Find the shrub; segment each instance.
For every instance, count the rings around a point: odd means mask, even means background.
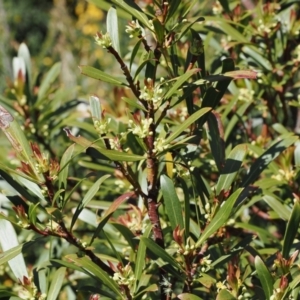
[[[204,4],[179,1],[137,4],[133,2],[91,0],[93,4],[107,10],[107,32],[99,30],[94,39],[119,66],[118,71],[108,72],[87,65],[79,66],[82,74],[108,84],[112,87],[109,99],[101,99],[94,94],[89,97],[90,116],[84,110],[88,103],[72,98],[72,91],[59,86],[57,80],[60,70],[59,62],[51,68],[38,86],[33,81],[28,48],[23,43],[14,62],[15,78],[1,98],[0,126],[14,152],[3,152],[0,172],[7,191],[2,214],[0,237],[3,252],[0,256],[0,264],[9,263],[10,270],[4,267],[2,297],[18,297],[24,299],[71,299],[79,298],[102,299],[297,299],[299,291],[298,249],[298,231],[300,215],[298,174],[300,157],[298,137],[294,132],[299,130],[291,116],[297,114],[298,72],[296,67],[299,62],[295,40],[299,38],[299,5],[290,1],[279,4],[259,4],[250,11],[238,4],[225,1],[216,2],[212,11],[218,16],[213,16]],[[127,18],[128,47],[119,44],[118,18]],[[206,12],[207,16],[198,16],[199,11]]]

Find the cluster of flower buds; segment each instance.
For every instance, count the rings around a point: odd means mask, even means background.
[[[101,32],[97,32],[96,36],[95,37],[96,44],[98,44],[98,45],[103,47],[104,48],[108,48],[112,46],[112,42],[110,36],[108,32],[104,34]]]
[[[155,109],[159,108],[162,103],[163,97],[163,92],[164,92],[160,84],[156,85],[154,85],[153,79],[149,78],[146,81],[145,79],[145,84],[144,88],[141,92],[141,93],[140,97],[144,100],[149,102],[151,101],[152,102]]]
[[[139,20],[134,20],[130,22],[129,23],[126,27],[125,32],[128,33],[130,38],[139,37],[143,36],[143,30],[138,21]]]

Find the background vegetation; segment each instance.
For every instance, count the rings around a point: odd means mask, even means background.
[[[27,1],[15,5],[13,1],[0,1],[1,24],[0,69],[1,74],[0,117],[0,172],[1,178],[0,263],[1,273],[0,297],[10,299],[100,299],[138,299],[299,299],[299,253],[300,198],[299,185],[300,148],[298,135],[300,128],[299,64],[300,60],[300,9],[298,1],[174,1],[169,2],[104,0],[76,1]]]

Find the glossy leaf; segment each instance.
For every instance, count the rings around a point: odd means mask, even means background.
[[[138,161],[143,160],[146,158],[143,156],[137,155],[124,152],[122,152],[115,150],[108,150],[104,148],[98,146],[93,142],[92,142],[81,136],[76,137],[72,135],[70,131],[66,131],[68,136],[72,141],[86,149],[90,147],[94,148],[95,149],[110,160],[115,161]]]
[[[160,180],[160,184],[164,202],[166,214],[167,214],[171,224],[172,230],[174,230],[178,225],[181,231],[184,227],[182,212],[182,207],[176,192],[173,182],[169,177],[165,175],[161,175]]]
[[[77,257],[77,255],[67,255],[67,259],[73,262],[77,265],[81,267],[85,270],[92,274],[101,282],[105,285],[113,292],[120,297],[123,298],[123,296],[118,286],[114,280],[104,271],[87,257]]]
[[[179,294],[177,297],[178,299],[183,300],[201,300],[203,299],[193,294],[187,293],[181,293],[183,294]]]
[[[218,211],[206,228],[205,228],[198,241],[197,241],[195,246],[198,247],[208,238],[214,233],[218,232],[217,231],[220,227],[225,225],[229,218],[232,212],[233,207],[237,199],[241,193],[243,189],[238,189],[229,197],[219,209]]]
[[[142,272],[146,262],[146,247],[145,243],[140,242],[138,248],[136,256],[135,267],[134,271],[135,277],[137,279],[135,282],[135,292],[137,292],[138,286],[138,284],[142,275]],[[151,226],[148,226],[144,233],[143,232],[143,237],[148,238],[151,232]]]
[[[8,264],[16,278],[22,282],[24,276],[28,278],[28,274],[23,256],[21,252],[23,245],[19,245],[16,232],[15,232],[14,228],[10,222],[6,220],[0,219],[0,242],[1,248],[3,252],[0,256],[0,262],[1,260],[0,266],[6,260],[2,261],[2,256],[6,257],[12,255],[11,259],[7,260]],[[21,251],[18,253],[19,249]],[[12,249],[16,249],[15,251]]]
[[[216,300],[237,300],[237,298],[232,295],[227,289],[222,289],[218,294]]]
[[[72,218],[72,220],[70,228],[72,229],[80,213],[87,204],[91,201],[98,191],[101,185],[110,175],[105,175],[103,176],[97,180],[87,192],[82,200],[78,206]]]
[[[223,127],[221,123],[221,121],[218,115],[212,112],[208,115],[207,126],[208,124],[209,134],[209,140],[211,151],[216,163],[216,164],[219,171],[220,173],[225,164],[225,149],[224,136]]]
[[[174,129],[171,135],[165,140],[165,144],[169,144],[170,143],[176,138],[186,129],[200,118],[211,110],[211,108],[210,107],[206,107],[197,111],[193,114],[180,125]]]
[[[245,177],[242,183],[242,186],[246,186],[250,184],[256,180],[264,169],[282,152],[297,141],[299,137],[291,135],[286,136],[288,137],[283,137],[281,141],[279,141],[274,144],[266,151],[252,164],[248,173]]]
[[[152,240],[152,239],[144,237],[141,237],[141,242],[145,244],[148,249],[158,258],[161,258],[164,262],[168,263],[173,267],[177,269],[182,269],[180,265],[176,262],[176,260],[163,249]]]
[[[82,65],[79,67],[82,74],[89,77],[102,81],[108,83],[110,83],[116,86],[126,86],[126,84],[115,77],[107,73],[93,67],[89,66]]]
[[[266,266],[262,260],[259,256],[256,256],[255,259],[255,267],[260,281],[264,292],[265,296],[266,299],[270,299],[273,293],[273,279],[269,271]]]
[[[172,86],[163,97],[163,98],[167,100],[168,99],[173,96],[173,94],[177,93],[178,89],[181,88],[182,85],[187,82],[189,78],[198,72],[199,72],[199,69],[193,69],[186,72],[186,73],[175,79],[176,80],[174,84]]]
[[[9,249],[4,252],[0,253],[0,265],[1,265],[7,262],[15,257],[21,253],[23,249],[33,244],[34,244],[35,241],[30,241],[23,244],[21,244]]]
[[[240,170],[243,161],[247,151],[247,147],[244,143],[240,145],[236,146],[230,153],[225,162],[225,165],[222,171],[216,186],[216,195],[219,195],[221,191],[228,191],[230,188],[235,179],[237,174]]]
[[[99,234],[104,226],[112,215],[119,207],[122,204],[129,199],[129,198],[134,196],[136,194],[133,192],[127,192],[116,199],[111,205],[105,212],[105,213],[98,224],[98,225],[89,244],[92,245],[92,244],[94,240]]]
[[[113,48],[120,54],[119,34],[118,25],[118,19],[116,9],[113,7],[111,7],[108,11],[106,20],[107,30],[111,39]]]
[[[69,165],[71,159],[73,155],[74,151],[75,144],[73,144],[67,148],[62,157],[60,163],[60,171],[58,176],[59,182],[59,187],[63,189],[66,189],[67,185],[67,180]]]
[[[290,218],[287,225],[284,237],[283,244],[282,254],[284,258],[288,260],[290,255],[290,251],[292,247],[293,243],[294,240],[297,234],[300,222],[300,206],[299,202],[295,202]]]
[[[57,63],[55,63],[48,72],[42,82],[38,90],[37,100],[35,104],[35,108],[36,107],[42,103],[49,92],[50,88],[52,84],[57,78],[61,71],[61,63],[59,62]]]
[[[60,268],[54,272],[49,290],[47,294],[47,300],[56,300],[58,296],[62,286],[66,271],[66,267],[62,267]]]

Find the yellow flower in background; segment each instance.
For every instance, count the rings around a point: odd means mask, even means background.
[[[86,4],[86,2],[85,1],[81,1],[76,5],[75,12],[78,17],[78,20],[76,24],[76,27],[83,32],[84,35],[94,35],[99,29],[99,21],[103,20],[104,15],[101,9],[100,9],[96,6],[90,3]]]

